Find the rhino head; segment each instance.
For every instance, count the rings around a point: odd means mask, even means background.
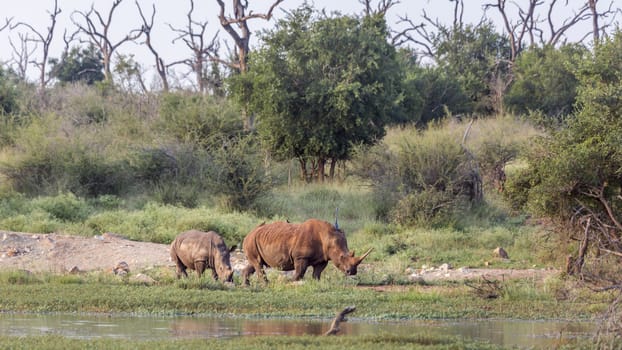
[[[233,270],[230,263],[230,253],[234,251],[237,247],[234,245],[228,249],[225,247],[219,250],[215,260],[214,268],[219,279],[224,282],[233,282]]]
[[[357,274],[357,269],[358,265],[362,262],[364,258],[366,258],[373,249],[371,248],[365,253],[361,257],[356,257],[354,251],[348,253],[344,253],[340,254],[338,258],[334,261],[336,267],[342,271],[348,276],[353,276]]]

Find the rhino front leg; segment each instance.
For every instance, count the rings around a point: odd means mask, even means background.
[[[316,265],[313,266],[313,277],[318,280],[320,279],[321,274],[326,267],[328,263],[329,262],[323,262],[323,263]]]
[[[306,259],[296,259],[294,263],[295,272],[294,276],[294,280],[297,281],[303,278],[305,274],[308,267],[308,263]]]
[[[195,261],[195,269],[197,273],[199,280],[206,268],[206,263],[203,261]]]

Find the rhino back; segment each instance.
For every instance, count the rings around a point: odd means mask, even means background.
[[[214,250],[219,246],[224,246],[222,238],[213,231],[205,232],[195,230],[191,230],[183,233],[178,236],[173,243],[174,248],[174,252],[179,259],[188,267],[192,267],[195,261],[203,260],[210,261],[210,258],[218,253]],[[173,247],[171,251],[173,255]]]
[[[247,255],[251,255],[259,260],[265,262],[268,266],[288,270],[293,269],[293,261],[290,254],[296,240],[297,228],[299,225],[285,222],[275,222],[268,224],[262,225],[253,230],[245,239],[243,243],[244,250]]]

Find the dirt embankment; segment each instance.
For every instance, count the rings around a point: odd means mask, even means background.
[[[33,272],[50,272],[61,273],[81,271],[111,271],[121,262],[125,262],[131,271],[139,271],[149,268],[167,266],[173,269],[175,265],[170,261],[169,245],[127,240],[118,234],[106,233],[100,236],[86,237],[55,234],[40,234],[0,231],[0,270],[25,270]],[[501,279],[520,278],[541,279],[559,272],[552,269],[516,269],[444,268],[440,267],[404,272],[412,276],[413,282],[423,279],[428,281],[437,280],[457,280],[472,279],[484,276],[489,279]],[[232,266],[237,272],[246,265],[242,252],[235,252],[231,258]]]

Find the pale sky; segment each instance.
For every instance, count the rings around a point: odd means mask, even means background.
[[[186,23],[190,2],[182,0],[138,0],[146,16],[150,16],[154,2],[156,7],[155,25],[152,34],[154,45],[167,63],[187,57],[191,54],[181,41],[171,43],[176,34],[167,26],[170,24],[177,28],[183,28]],[[22,0],[14,1],[2,0],[2,15],[0,15],[0,25],[5,23],[5,18],[13,18],[13,23],[21,21],[30,24],[41,33],[45,35],[50,24],[50,16],[48,12],[53,8],[54,0]],[[390,28],[398,29],[397,22],[400,16],[407,16],[417,23],[422,21],[422,14],[424,9],[430,18],[438,18],[440,22],[449,23],[453,20],[453,3],[448,0],[402,0],[386,15]],[[60,57],[64,44],[62,36],[66,28],[68,32],[75,30],[69,18],[75,10],[87,12],[93,2],[96,9],[106,16],[112,1],[58,0],[62,13],[59,15],[50,57]],[[139,27],[142,23],[134,0],[123,0],[113,16],[112,41],[118,41],[131,29]],[[207,20],[211,38],[216,30],[220,30],[220,39],[228,41],[231,47],[231,41],[226,33],[222,31],[217,18],[219,8],[215,0],[195,0],[194,19],[202,22]],[[318,10],[324,8],[329,12],[338,11],[344,14],[361,14],[364,6],[358,0],[310,0]],[[25,26],[12,30],[6,29],[0,33],[0,62],[6,63],[11,60],[13,50],[9,44],[9,37],[19,46],[19,33],[29,32]],[[153,57],[144,45],[125,44],[116,51],[122,54],[134,54],[135,58],[146,68],[151,68],[154,64]],[[465,23],[478,23],[483,14],[482,5],[495,0],[465,0],[464,19]],[[283,9],[292,9],[301,5],[304,0],[285,0],[274,13],[276,18],[284,15]],[[258,13],[266,12],[272,0],[249,0],[251,9]],[[496,23],[498,31],[502,31],[501,17],[494,8],[488,12],[488,17]],[[250,22],[250,27],[253,32],[273,24],[260,19]],[[561,9],[556,14],[558,25],[573,12],[571,8]],[[577,38],[582,37],[589,28],[590,23],[586,21],[580,30],[568,34]],[[37,74],[34,66],[29,69],[29,76]],[[579,4],[584,2],[579,0],[571,0]],[[41,49],[40,45],[35,55],[39,54]],[[609,6],[607,2],[601,6]],[[520,3],[526,0],[516,0]],[[512,9],[512,15],[517,13]]]

